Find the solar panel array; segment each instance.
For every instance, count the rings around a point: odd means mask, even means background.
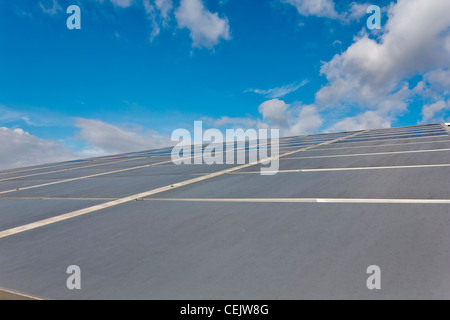
[[[173,165],[170,148],[9,170],[0,172],[0,287],[6,288],[0,295],[5,299],[10,291],[52,299],[269,299],[450,298],[450,217],[449,213],[450,133],[448,125],[432,125],[284,138],[280,140],[279,174],[268,176],[260,175],[262,164]],[[367,266],[378,265],[382,272],[382,290],[372,292],[366,288]],[[81,267],[82,290],[68,290],[66,268],[72,265]]]

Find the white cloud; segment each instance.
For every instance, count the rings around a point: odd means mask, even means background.
[[[337,55],[329,62],[322,66],[321,73],[327,77],[329,84],[320,90],[316,96],[319,102],[325,105],[335,105],[337,101],[352,102],[363,104],[375,105],[397,90],[403,79],[437,68],[447,67],[450,63],[449,57],[450,53],[443,46],[444,35],[449,35],[450,19],[450,2],[446,0],[438,0],[432,5],[426,0],[399,0],[397,4],[391,7],[389,14],[390,18],[386,26],[386,31],[379,41],[371,39],[365,34],[346,50],[343,54]]]
[[[316,133],[322,125],[323,122],[317,108],[313,105],[287,104],[282,100],[276,99],[272,99],[264,102],[258,107],[258,111],[261,117],[254,116],[242,117],[222,117],[218,119],[208,118],[201,119],[209,125],[212,125],[216,128],[224,128],[222,129],[237,128],[248,129],[252,128],[269,129],[267,128],[279,129],[281,136],[295,136]]]
[[[163,19],[167,19],[169,17],[169,13],[172,11],[173,7],[173,1],[171,0],[155,0],[155,5],[158,10],[163,18]]]
[[[441,123],[445,121],[443,117],[443,111],[450,110],[450,101],[444,101],[442,100],[437,102],[430,105],[425,105],[422,110],[422,119],[421,124],[437,123]]]
[[[371,129],[390,128],[391,126],[391,119],[390,119],[384,115],[380,115],[374,111],[367,111],[363,113],[353,117],[348,117],[341,120],[336,123],[326,130],[328,132],[337,132],[354,131]]]
[[[369,3],[359,4],[361,3],[352,2],[354,3],[351,3],[350,7],[347,13],[343,14],[343,19],[346,20],[351,21],[355,20],[358,21],[367,14],[367,10],[371,4]]]
[[[297,116],[294,111],[293,117],[294,115],[293,121],[294,120],[287,132],[287,135],[293,136],[309,134],[315,133],[322,125],[323,123],[322,119],[316,107],[312,105],[308,105],[301,108],[297,110]]]
[[[444,91],[443,94],[449,94],[450,92],[450,69],[438,69],[429,72],[424,75],[424,80],[435,90]]]
[[[213,13],[206,8],[203,0],[181,0],[179,5],[174,11],[174,0],[109,0],[116,8],[121,9],[128,8],[132,6],[144,11],[150,23],[151,27],[150,41],[152,41],[160,34],[162,29],[171,27],[170,22],[175,15],[178,27],[182,29],[185,28],[189,30],[193,46],[200,47],[212,48],[222,40],[227,40],[231,39],[229,23],[227,17],[220,17],[218,13]],[[42,0],[39,5],[44,13],[51,15],[57,14],[62,8],[57,0]],[[95,0],[100,3],[108,3],[108,0]],[[223,1],[219,4],[223,5]]]
[[[151,3],[150,0],[144,0],[143,3],[147,16],[152,26],[152,31],[150,37],[151,42],[159,35],[161,30],[161,26],[163,27],[167,27],[170,20],[170,14],[173,8],[173,0],[153,0]]]
[[[376,113],[363,112],[359,115],[336,124],[337,127],[346,127],[361,128],[364,124],[371,128],[371,123],[376,123],[380,126],[384,126],[407,109],[409,99],[421,91],[429,97],[439,98],[443,92],[436,93],[436,89],[449,89],[448,82],[448,69],[450,65],[450,48],[448,44],[450,40],[450,0],[435,0],[432,5],[428,0],[400,0],[391,6],[388,13],[389,19],[381,36],[377,39],[373,39],[364,31],[346,51],[337,55],[330,61],[324,64],[321,69],[321,74],[326,76],[328,83],[316,93],[316,103],[322,107],[336,107],[345,108],[356,106]],[[409,89],[408,81],[418,75],[424,75],[424,81],[414,89]],[[368,117],[375,117],[371,120],[367,121]]]
[[[263,116],[263,121],[267,121],[271,124],[280,128],[287,128],[289,125],[287,114],[287,112],[289,105],[283,101],[278,99],[274,99],[263,102],[258,109],[259,113]]]
[[[207,10],[201,0],[181,0],[180,6],[175,13],[179,28],[186,28],[190,31],[190,35],[194,46],[199,47],[206,47],[210,48],[219,43],[220,39],[224,39],[226,40],[230,39],[230,29],[228,19],[219,17],[218,13],[213,13]]]
[[[263,122],[260,126],[280,129],[282,136],[291,136],[308,134],[313,133],[321,127],[323,122],[315,106],[295,106],[287,104],[283,101],[278,99],[272,99],[261,104],[258,109],[263,118]]]
[[[86,142],[82,150],[78,151],[67,147],[60,141],[48,140],[39,138],[28,133],[21,129],[11,129],[4,127],[0,127],[0,169],[20,167],[71,160],[75,159],[86,158],[137,151],[149,150],[172,145],[169,137],[164,137],[159,135],[155,132],[138,130],[134,131],[121,128],[101,121],[88,119],[77,118],[75,121],[75,126],[80,129],[79,136]]]
[[[146,12],[147,16],[151,23],[152,31],[150,37],[150,41],[153,41],[160,33],[161,28],[158,22],[158,16],[154,5],[150,4],[149,0],[144,0],[143,4]]]
[[[90,147],[87,152],[103,152],[108,154],[115,153],[121,153],[148,150],[171,145],[170,141],[167,137],[163,137],[153,132],[136,132],[118,127],[101,121],[81,118],[75,118],[75,126],[80,129],[80,136],[87,141]]]
[[[300,15],[305,16],[312,16],[332,18],[338,18],[339,16],[335,8],[335,4],[334,4],[333,0],[281,0],[282,2],[287,3],[295,7]]]
[[[245,91],[247,92],[253,92],[264,96],[268,98],[281,98],[287,95],[296,91],[307,84],[308,82],[309,81],[305,80],[300,83],[299,84],[295,83],[290,84],[280,87],[264,90],[260,89],[249,89]]]
[[[48,140],[41,139],[26,132],[21,129],[11,129],[4,127],[0,127],[0,169],[4,169],[28,166],[47,163],[66,161],[76,158],[75,154],[70,150],[66,148],[58,141]]]

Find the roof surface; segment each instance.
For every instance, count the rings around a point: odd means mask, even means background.
[[[272,176],[261,176],[259,165],[173,165],[170,156],[171,148],[26,168],[0,172],[0,287],[50,299],[383,299],[450,299],[450,132],[445,124],[285,138],[280,142],[280,172]],[[382,290],[368,291],[366,270],[371,264],[381,267]],[[70,264],[81,267],[81,290],[68,290],[66,269]]]

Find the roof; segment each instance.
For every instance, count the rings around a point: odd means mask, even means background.
[[[272,176],[260,175],[260,165],[172,165],[169,148],[19,169],[0,172],[0,287],[34,296],[56,299],[210,299],[385,299],[450,298],[450,279],[447,274],[450,263],[450,187],[450,137],[445,124],[283,138],[280,142],[280,172]],[[371,291],[366,288],[367,268],[372,265],[381,267],[382,291]],[[66,269],[70,264],[81,267],[81,290],[68,290]]]

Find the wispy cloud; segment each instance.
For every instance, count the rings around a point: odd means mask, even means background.
[[[134,4],[134,0],[110,0],[110,2],[114,4],[114,5],[118,7],[125,8],[129,7]]]
[[[46,14],[51,15],[55,15],[59,12],[62,11],[62,7],[60,5],[57,0],[52,0],[49,6],[48,2],[50,2],[47,0],[45,5],[41,2],[39,2],[39,5],[42,11]]]
[[[173,8],[173,0],[156,0],[152,2],[149,0],[144,0],[143,3],[147,17],[151,24],[152,30],[150,37],[150,41],[153,41],[160,33],[162,27],[167,27],[169,22],[171,18],[170,14]]]
[[[41,108],[37,108],[27,107],[28,110],[24,110],[24,107],[16,108],[11,107],[0,104],[0,125],[4,125],[22,127],[24,124],[28,126],[39,127],[46,127],[68,125],[70,124],[70,119],[58,113],[54,112]]]
[[[19,121],[23,121],[27,123],[31,122],[30,121],[29,116],[11,109],[3,105],[0,105],[0,123],[5,124]]]
[[[342,12],[337,12],[335,2],[332,0],[279,0],[280,2],[285,3],[291,5],[296,8],[298,13],[302,16],[307,17],[312,16],[324,18],[328,18],[342,21],[343,22],[357,21],[367,14],[367,9],[371,4],[367,3],[363,4],[354,2],[349,2],[346,10]]]
[[[267,98],[282,98],[291,93],[295,92],[302,87],[306,85],[310,81],[306,80],[304,80],[300,83],[293,83],[283,86],[265,90],[263,89],[248,89],[244,92],[253,92],[264,96]]]
[[[336,10],[333,0],[280,0],[281,2],[289,4],[295,7],[300,15],[305,16],[315,16],[320,17],[335,18],[340,17]]]
[[[258,124],[257,120],[250,117],[233,117],[223,116],[217,119],[216,119],[209,117],[204,117],[199,120],[205,121],[204,122],[208,125],[210,125],[214,127],[219,128],[226,126],[234,128],[242,127],[247,128],[254,127]]]

